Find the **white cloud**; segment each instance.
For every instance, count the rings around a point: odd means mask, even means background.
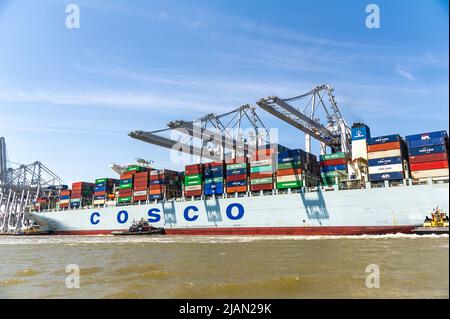
[[[415,80],[415,78],[409,69],[401,65],[397,65],[395,68],[395,73],[409,80]]]

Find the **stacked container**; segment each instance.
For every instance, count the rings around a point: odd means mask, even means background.
[[[49,199],[44,197],[40,197],[42,198],[37,198],[34,204],[34,209],[39,212],[45,210],[43,209],[47,209],[49,205]]]
[[[129,203],[132,201],[133,189],[134,177],[134,173],[135,172],[131,171],[125,173],[120,176],[119,189],[118,203]]]
[[[446,131],[437,131],[433,132],[406,136],[406,140],[408,148],[410,167],[412,178],[416,179],[434,177],[444,177],[449,176],[448,155],[448,136]]]
[[[225,169],[225,163],[222,161],[218,162],[204,163],[204,195],[219,195],[224,193]]]
[[[405,157],[404,159],[405,147],[404,142],[398,134],[371,138],[367,140],[368,167],[369,181],[376,182],[384,180],[402,180],[405,176],[404,166]]]
[[[172,170],[161,169],[159,170],[154,170],[150,171],[149,201],[159,200],[169,198],[176,198],[181,196],[181,183],[180,185],[181,178],[180,173]]]
[[[109,195],[113,193],[114,189],[114,187],[118,185],[119,182],[117,180],[108,178],[103,178],[99,179],[96,179],[95,183],[94,196],[94,200],[93,204],[96,205],[104,205]]]
[[[300,188],[304,186],[304,178],[303,174],[306,162],[306,152],[302,150],[298,149],[299,150],[291,150],[278,153],[278,165],[276,185],[277,189]]]
[[[185,167],[184,186],[184,197],[200,196],[202,195],[203,187],[202,188],[203,174],[203,164],[194,164],[192,165],[188,165]]]
[[[146,171],[137,172],[134,174],[133,195],[133,202],[135,202],[146,201],[148,196],[149,178],[149,172],[145,170]]]
[[[226,191],[228,194],[235,193],[243,193],[247,192],[248,188],[248,178],[249,168],[248,161],[247,157],[240,157],[232,159],[226,161]]]
[[[70,203],[71,191],[69,190],[62,190],[60,191],[59,204],[59,208],[69,208]]]
[[[72,183],[72,189],[70,203],[70,207],[73,208],[77,208],[89,205],[91,205],[95,186],[96,185],[92,183],[82,182]]]
[[[274,186],[274,182],[273,178],[275,170],[276,160],[275,161],[276,152],[274,147],[271,147],[260,150],[254,151],[250,159],[250,190],[253,191],[273,190]]]
[[[342,152],[337,152],[330,154],[320,155],[319,160],[320,158],[320,172],[322,184],[326,186],[337,185],[341,179],[348,179],[348,157],[346,153]]]

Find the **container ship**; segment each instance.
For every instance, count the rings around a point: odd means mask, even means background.
[[[437,207],[448,212],[449,200],[448,136],[446,130],[415,134],[404,138],[397,134],[371,138],[369,127],[359,122],[351,127],[351,152],[334,152],[317,156],[301,149],[289,149],[277,144],[268,144],[242,156],[235,156],[224,160],[186,165],[184,172],[153,168],[148,163],[140,162],[121,169],[118,179],[100,178],[92,182],[75,182],[71,188],[64,186],[38,199],[28,215],[45,230],[57,234],[86,235],[109,234],[115,231],[127,230],[134,221],[147,220],[154,227],[163,228],[167,235],[345,235],[411,233],[412,229],[422,224],[425,218]]]

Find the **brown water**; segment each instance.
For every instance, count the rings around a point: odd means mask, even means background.
[[[0,298],[449,298],[449,236],[417,236],[393,235],[387,236],[326,237],[147,237],[73,236],[19,237],[0,237]],[[68,289],[65,283],[67,275],[65,267],[73,263],[80,267],[80,289]],[[377,264],[380,270],[380,288],[366,288],[366,267],[370,264]]]

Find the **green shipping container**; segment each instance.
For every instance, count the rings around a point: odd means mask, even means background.
[[[145,169],[141,166],[133,165],[132,166],[128,166],[127,169],[128,172],[133,171],[137,171],[139,172],[144,170]]]
[[[294,162],[280,163],[278,164],[278,168],[279,170],[284,169],[301,168],[302,168],[302,164],[299,160],[298,162]]]
[[[247,163],[242,163],[238,164],[230,164],[226,166],[226,170],[233,170],[238,169],[247,168]]]
[[[303,181],[293,181],[291,182],[281,182],[276,184],[277,189],[297,188],[303,187]]]
[[[99,179],[96,179],[95,182],[96,184],[101,183],[106,183],[108,180],[108,178],[103,178]]]
[[[132,197],[131,196],[129,197],[118,198],[118,202],[120,203],[127,202],[131,202]]]
[[[269,172],[273,170],[273,166],[271,165],[264,165],[266,166],[251,167],[251,173],[258,173],[265,172]]]
[[[119,189],[128,189],[132,188],[133,184],[131,183],[127,183],[129,184],[121,184],[119,187]]]
[[[186,175],[185,177],[185,181],[199,180],[201,181],[203,176],[201,175],[203,174],[195,174],[193,175]]]
[[[338,170],[340,171],[322,172],[321,171],[321,176],[324,178],[333,178],[337,176],[337,177],[346,178],[348,177],[348,172],[345,170]]]
[[[184,184],[186,186],[190,186],[201,185],[202,183],[202,181],[200,180],[191,180],[189,181],[185,181]]]
[[[271,178],[261,178],[257,179],[253,179],[249,182],[251,182],[251,185],[268,184],[272,184],[273,183],[273,179]]]
[[[208,178],[204,180],[205,184],[210,183],[222,183],[224,182],[224,178],[222,177],[217,177],[215,178]]]
[[[330,154],[322,155],[319,156],[320,161],[331,160],[345,158],[347,158],[347,154],[343,152],[337,152],[339,153],[334,153]]]

